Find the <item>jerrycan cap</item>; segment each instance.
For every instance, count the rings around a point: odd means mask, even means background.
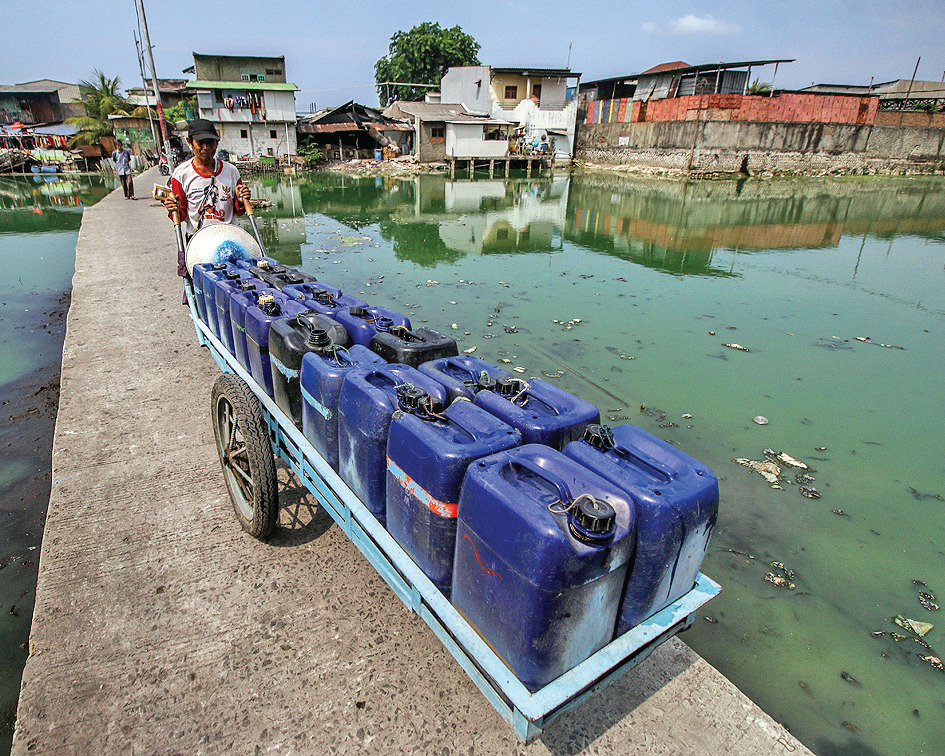
[[[495,381],[495,392],[502,396],[507,397],[513,396],[520,391],[520,381],[516,378],[502,376]]]
[[[363,319],[367,319],[369,315],[368,311],[363,307],[358,306],[354,306],[349,309],[350,314],[355,317]]]
[[[219,271],[226,270],[228,266],[228,263],[216,263],[210,266],[210,270],[215,271]]]
[[[311,292],[312,290],[313,299],[320,304],[334,304],[334,297],[330,291],[323,289],[312,287]]]
[[[296,319],[298,324],[306,331],[306,344],[310,347],[322,347],[330,344],[330,339],[326,330],[322,328],[320,323],[312,313],[304,313],[298,315]]]
[[[599,542],[609,539],[613,534],[616,522],[616,511],[608,502],[598,499],[588,494],[584,494],[574,501],[569,524],[572,532],[578,539],[587,542]]]
[[[270,267],[270,261],[263,259],[257,259],[256,262],[256,267],[261,268],[266,268]]]
[[[606,450],[614,447],[613,435],[611,430],[607,425],[591,424],[586,427],[582,436],[582,440],[593,448],[601,450]]]
[[[225,280],[236,280],[242,278],[238,272],[232,270],[228,270],[224,275]]]
[[[407,332],[406,328],[402,326],[395,326],[392,318],[382,316],[377,318],[374,324],[377,331],[380,332],[389,332],[403,339],[403,334]]]
[[[256,283],[251,281],[243,281],[237,285],[237,289],[241,291],[251,291],[256,289]]]
[[[281,308],[272,295],[264,295],[259,297],[258,305],[267,316],[279,315],[281,312]]]
[[[398,391],[399,404],[401,409],[407,412],[415,413],[419,410],[421,404],[428,395],[423,389],[408,385]]]
[[[496,390],[496,380],[489,376],[486,371],[482,371],[476,380],[475,387],[474,386],[476,392],[487,390]]]

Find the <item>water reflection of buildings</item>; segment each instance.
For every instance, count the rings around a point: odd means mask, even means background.
[[[83,207],[100,199],[117,185],[117,179],[104,179],[99,176],[80,174],[41,174],[37,175],[14,176],[10,175],[0,177],[0,231],[44,231],[73,230],[79,227]]]
[[[261,178],[249,177],[244,179],[251,190],[254,198],[267,200],[272,204],[257,214],[256,219],[259,230],[268,251],[279,260],[289,265],[301,265],[301,247],[307,243],[306,226],[302,197],[298,181],[290,177],[283,178],[266,176]],[[245,218],[241,223],[248,231],[252,228]]]
[[[904,182],[826,181],[811,180],[735,182],[660,182],[590,177],[572,185],[565,237],[591,249],[671,272],[726,276],[728,266],[713,266],[713,255],[718,248],[749,252],[780,249],[836,247],[843,234],[899,235],[904,234],[939,236],[945,228],[945,185],[936,180],[920,180]]]
[[[553,252],[562,249],[562,233],[567,215],[569,179],[563,177],[546,180],[491,180],[451,181],[439,176],[418,176],[413,208],[402,207],[391,217],[396,225],[425,224],[435,225],[440,241],[449,249],[464,254],[478,254],[524,252]]]

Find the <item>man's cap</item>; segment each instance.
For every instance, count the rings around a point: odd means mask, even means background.
[[[207,139],[213,139],[219,141],[220,137],[213,123],[205,119],[196,119],[189,123],[187,128],[188,132],[188,139],[196,141]]]

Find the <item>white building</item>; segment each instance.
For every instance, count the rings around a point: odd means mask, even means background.
[[[561,69],[495,68],[488,66],[451,67],[441,80],[441,102],[445,104],[461,104],[465,114],[482,118],[481,124],[471,123],[466,119],[453,123],[446,122],[446,140],[447,156],[460,158],[477,157],[497,157],[498,146],[494,142],[497,126],[508,125],[522,137],[522,141],[529,149],[546,141],[558,158],[570,158],[574,153],[577,104],[574,96],[581,74]]]
[[[276,57],[205,55],[194,53],[194,69],[196,80],[187,83],[187,90],[196,91],[198,116],[214,122],[221,136],[220,149],[226,149],[234,157],[281,157],[296,154],[296,134],[295,85],[286,81],[284,56]]]

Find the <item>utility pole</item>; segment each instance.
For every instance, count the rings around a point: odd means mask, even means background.
[[[152,46],[150,41],[143,0],[136,0],[142,28],[144,46],[149,60],[152,78],[153,89],[156,100],[156,105],[162,138],[167,149],[168,159],[170,164],[171,158],[169,146],[169,138],[159,91],[158,82],[153,56]],[[176,166],[170,165],[171,170]]]
[[[142,81],[142,87],[145,92],[145,105],[147,109],[152,139],[154,143],[156,151],[160,152],[159,146],[147,93],[147,89],[145,77],[145,73],[141,47],[136,33],[133,31],[139,65],[139,69]]]

